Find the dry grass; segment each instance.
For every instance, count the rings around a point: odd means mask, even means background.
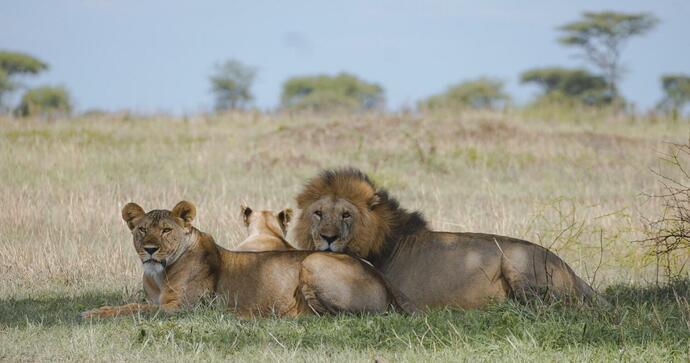
[[[294,207],[293,198],[304,180],[324,167],[355,166],[363,169],[400,199],[404,207],[422,210],[435,228],[456,231],[482,231],[529,239],[555,249],[580,274],[590,279],[596,274],[596,285],[601,287],[620,282],[642,284],[657,280],[656,271],[646,251],[630,241],[642,239],[644,217],[652,218],[662,212],[660,203],[640,196],[659,189],[658,180],[648,169],[657,167],[659,154],[668,151],[668,142],[684,142],[689,136],[688,124],[622,118],[576,122],[556,122],[513,114],[470,113],[454,115],[418,116],[303,117],[238,114],[181,119],[116,117],[49,123],[36,121],[0,120],[0,228],[0,300],[83,295],[87,293],[113,294],[109,301],[138,297],[141,271],[130,242],[131,238],[119,216],[122,205],[134,200],[147,209],[170,208],[181,199],[193,200],[199,209],[197,225],[227,247],[243,239],[238,207],[243,200],[258,208]],[[30,330],[11,331],[21,337],[31,336]],[[362,359],[362,352],[350,352],[352,357]],[[20,359],[12,353],[5,358]]]

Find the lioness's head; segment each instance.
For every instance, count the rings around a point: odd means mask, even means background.
[[[276,215],[273,211],[268,210],[255,211],[247,205],[241,204],[241,215],[245,225],[250,232],[253,229],[261,228],[265,227],[282,237],[286,236],[289,224],[292,218],[293,211],[289,207],[281,211]]]
[[[342,252],[350,252],[366,258],[371,254],[377,254],[383,246],[385,237],[390,229],[390,215],[388,206],[382,202],[382,197],[387,198],[386,194],[379,193],[366,175],[355,169],[344,169],[332,171],[326,171],[307,182],[303,190],[297,197],[297,203],[301,212],[295,231],[296,241],[302,249]]]
[[[148,264],[155,269],[159,269],[171,264],[181,256],[189,245],[190,235],[193,231],[192,222],[196,214],[196,208],[191,202],[181,201],[171,210],[152,210],[147,213],[138,205],[132,202],[125,205],[122,211],[122,217],[132,233],[134,246],[145,268]]]

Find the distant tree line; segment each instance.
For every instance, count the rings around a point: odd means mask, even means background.
[[[532,104],[583,107],[620,107],[626,103],[619,91],[619,84],[626,72],[622,60],[622,51],[629,40],[647,33],[658,24],[657,18],[647,13],[630,14],[606,11],[602,12],[584,12],[579,20],[560,26],[558,43],[576,50],[578,56],[594,67],[595,71],[584,68],[569,68],[558,66],[535,68],[524,71],[519,78],[520,83],[537,86],[540,90]],[[290,111],[333,112],[361,112],[385,109],[385,91],[381,85],[360,78],[350,73],[308,75],[289,78],[283,83],[281,96],[280,109]],[[73,110],[69,92],[62,86],[43,86],[27,90],[20,81],[26,77],[36,75],[48,69],[48,64],[27,54],[0,51],[0,112],[13,112],[19,116],[48,115],[67,115]],[[418,102],[418,109],[428,111],[447,109],[502,109],[511,103],[511,97],[505,90],[505,83],[499,79],[482,77],[450,85],[446,90]],[[254,99],[252,88],[259,70],[232,58],[215,66],[209,79],[214,96],[216,111],[244,110],[250,107]],[[661,76],[661,85],[664,95],[657,108],[676,117],[690,104],[690,76],[686,74],[667,74]],[[24,89],[18,105],[13,107],[9,103],[11,94]]]
[[[584,68],[569,68],[556,66],[528,69],[519,76],[520,83],[537,86],[541,91],[532,104],[583,107],[620,107],[626,103],[619,91],[619,84],[625,73],[625,68],[622,62],[622,51],[627,42],[634,37],[643,35],[653,29],[659,21],[653,15],[645,13],[631,14],[607,11],[603,12],[584,12],[579,20],[566,24],[557,29],[562,33],[557,42],[567,47],[577,50],[577,55],[596,68],[596,73]],[[380,85],[360,79],[348,72],[332,76],[324,75],[293,77],[284,82],[282,91],[281,108],[285,110],[334,111],[351,111],[382,110],[385,105],[385,92]],[[420,110],[458,109],[500,109],[510,104],[511,98],[504,88],[505,84],[499,79],[481,77],[452,85],[443,92],[417,102]],[[225,64],[231,67],[221,68],[226,87],[218,89],[218,72],[210,78],[217,98],[217,110],[242,109],[251,101],[251,81],[257,73],[242,70],[254,69],[232,59]],[[680,74],[662,75],[661,80],[664,97],[657,107],[676,116],[690,101],[690,76]],[[241,102],[235,101],[233,97],[241,97]]]

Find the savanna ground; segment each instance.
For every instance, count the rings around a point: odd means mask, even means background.
[[[671,150],[668,142],[686,142],[689,134],[688,122],[638,118],[573,115],[567,118],[517,113],[468,113],[428,116],[362,116],[326,117],[247,114],[186,118],[89,117],[58,122],[0,120],[0,329],[0,361],[86,360],[101,361],[275,360],[338,361],[464,361],[688,361],[690,357],[690,284],[686,278],[667,284],[647,249],[632,241],[644,238],[645,219],[661,215],[661,202],[643,196],[659,190],[658,178],[650,170],[664,169],[658,158]],[[240,320],[207,304],[174,316],[150,315],[81,322],[78,312],[100,306],[142,300],[140,265],[131,245],[131,237],[120,217],[120,208],[131,200],[147,209],[170,208],[182,198],[198,204],[197,227],[214,235],[219,243],[230,248],[245,236],[238,209],[242,200],[257,208],[295,207],[292,199],[304,181],[324,167],[357,166],[366,171],[410,209],[421,209],[435,228],[456,231],[482,231],[525,238],[553,249],[613,304],[607,308],[538,303],[525,306],[512,303],[497,304],[480,311],[434,311],[424,315],[343,316],[290,319]]]

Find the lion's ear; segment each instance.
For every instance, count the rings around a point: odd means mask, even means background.
[[[375,193],[369,200],[367,204],[369,209],[372,210],[383,202],[383,199],[379,193]]]
[[[290,221],[291,221],[293,213],[292,209],[288,208],[284,210],[283,210],[278,213],[278,220],[282,230],[285,235],[287,234],[288,226]]]
[[[134,225],[133,221],[138,218],[146,214],[142,207],[135,203],[130,202],[123,207],[122,212],[122,218],[127,224],[130,230],[134,229]]]
[[[174,216],[183,220],[185,228],[190,228],[191,224],[194,219],[196,215],[196,208],[191,202],[185,201],[181,201],[173,208],[172,212],[173,216]]]
[[[250,221],[250,217],[253,212],[253,210],[248,206],[244,204],[242,204],[241,207],[241,213],[245,226],[249,226]]]

